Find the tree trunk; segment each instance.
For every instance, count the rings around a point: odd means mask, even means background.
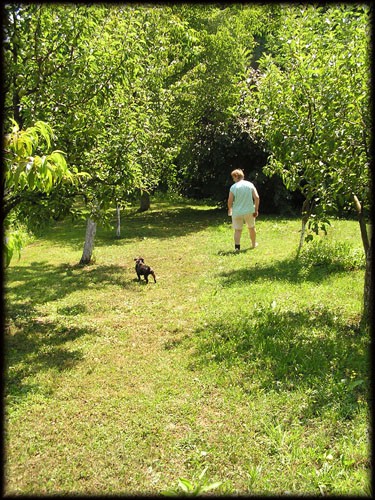
[[[297,250],[296,259],[298,259],[303,245],[304,238],[306,226],[306,223],[303,218],[302,221],[301,234],[300,238],[299,245]]]
[[[371,247],[370,243],[367,253],[366,258],[366,266],[364,286],[364,292],[363,311],[362,320],[365,324],[369,324],[372,317],[373,297],[371,282],[371,272],[372,264]]]
[[[372,296],[371,275],[372,261],[371,250],[371,246],[367,230],[366,223],[363,212],[362,207],[356,195],[354,195],[354,202],[357,212],[363,246],[366,260],[366,265],[364,285],[364,289],[363,312],[362,319],[364,323],[369,324],[371,316],[372,308]]]
[[[90,263],[92,256],[94,245],[94,241],[96,230],[96,223],[90,218],[88,218],[87,221],[86,233],[84,247],[82,256],[80,262],[81,265],[86,265]]]
[[[150,197],[149,193],[145,192],[146,191],[141,191],[140,202],[140,207],[138,211],[141,212],[147,211],[150,207]]]
[[[305,199],[305,200],[302,207],[302,222],[301,235],[299,245],[297,251],[296,259],[298,259],[301,251],[304,239],[306,227],[306,225],[311,214],[312,207],[312,203],[307,199]]]
[[[121,232],[121,214],[120,207],[118,204],[116,208],[117,221],[116,234],[117,238],[120,238]]]
[[[363,245],[366,258],[367,259],[370,243],[369,245],[369,240],[365,221],[361,205],[356,195],[354,195],[354,201],[358,216],[358,220],[359,222],[362,240]]]

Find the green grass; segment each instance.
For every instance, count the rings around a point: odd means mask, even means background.
[[[13,260],[6,276],[6,300],[9,324],[6,334],[6,387],[5,494],[138,494],[177,490],[178,484],[220,483],[214,494],[335,494],[370,495],[368,418],[369,334],[360,324],[364,271],[358,223],[334,219],[326,237],[305,248],[298,263],[295,259],[301,222],[277,217],[260,217],[257,222],[259,248],[251,251],[248,234],[244,231],[241,252],[234,255],[231,226],[225,212],[204,204],[157,202],[146,214],[128,210],[122,221],[122,239],[116,239],[114,230],[98,229],[94,264],[83,268],[77,265],[82,253],[85,223],[58,223],[23,250],[21,260]],[[141,254],[157,273],[157,283],[137,283],[133,258]]]

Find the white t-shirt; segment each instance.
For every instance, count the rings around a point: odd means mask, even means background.
[[[239,216],[255,212],[255,207],[253,197],[253,191],[256,187],[250,182],[242,179],[231,186],[230,190],[233,194],[234,198],[232,209],[232,216]]]

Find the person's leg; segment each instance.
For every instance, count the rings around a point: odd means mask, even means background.
[[[235,229],[234,232],[234,237],[235,249],[238,250],[240,249],[240,243],[242,231],[242,229]]]
[[[240,250],[240,243],[243,225],[243,218],[241,217],[232,217],[232,225],[234,232],[234,236],[235,250],[238,251]]]
[[[256,237],[256,230],[254,225],[253,227],[249,227],[249,233],[252,245],[252,248],[255,248],[257,246]]]
[[[247,214],[245,218],[248,229],[251,242],[252,246],[252,248],[255,248],[257,246],[256,239],[255,219],[253,215],[251,214]]]

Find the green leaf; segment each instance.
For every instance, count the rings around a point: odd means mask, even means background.
[[[193,490],[194,488],[191,482],[188,480],[184,478],[179,478],[178,483],[179,487],[185,492],[188,492]]]
[[[364,380],[360,379],[356,379],[358,380],[351,381],[348,385],[348,390],[351,391],[355,388],[359,386],[364,384],[365,383]]]
[[[51,138],[53,137],[53,133],[52,129],[49,125],[44,122],[38,120],[35,124],[35,130],[39,132],[46,142],[48,148],[52,147],[51,146]]]
[[[217,488],[223,484],[222,482],[216,482],[202,487],[202,491],[206,492]]]
[[[202,480],[204,476],[208,469],[208,466],[206,466],[202,471],[199,476],[199,480]]]
[[[24,164],[20,163],[16,169],[16,170],[13,176],[13,183],[16,187],[19,181],[19,178],[21,174],[24,170]]]

